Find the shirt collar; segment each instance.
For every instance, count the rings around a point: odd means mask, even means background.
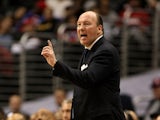
[[[90,46],[84,48],[86,49],[91,50],[91,49],[96,42],[101,38],[104,36],[102,35],[98,37]]]

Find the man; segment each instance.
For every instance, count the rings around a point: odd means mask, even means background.
[[[77,22],[77,32],[80,42],[89,52],[85,52],[80,61],[79,69],[73,69],[61,62],[56,59],[55,54],[53,50],[53,47],[50,41],[48,41],[48,45],[43,48],[41,55],[43,55],[47,61],[49,65],[53,67],[53,75],[66,79],[72,82],[75,86],[73,99],[72,106],[72,120],[124,120],[125,118],[121,107],[120,100],[119,92],[120,92],[119,86],[120,80],[119,57],[117,50],[106,40],[104,39],[103,34],[103,23],[101,17],[96,13],[92,11],[88,11],[82,14],[81,14]]]
[[[62,88],[56,88],[54,92],[54,95],[56,103],[60,108],[61,106],[61,105],[64,100],[65,98],[66,100],[66,91]]]
[[[151,118],[156,118],[160,112],[160,77],[155,77],[157,78],[154,78],[151,85],[151,89],[153,93],[153,97],[150,101],[148,105],[145,113],[144,120],[151,120]]]
[[[63,101],[62,104],[61,110],[62,112],[62,120],[70,120],[71,118],[71,110],[72,104],[72,100],[67,99]]]
[[[25,116],[26,119],[29,119],[29,115],[28,115],[25,113],[21,111],[22,103],[22,101],[21,96],[14,94],[16,95],[12,95],[9,99],[9,107],[10,111],[7,115],[7,117],[9,117],[13,115],[15,113],[19,113]]]

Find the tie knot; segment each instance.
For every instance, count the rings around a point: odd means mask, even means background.
[[[86,55],[89,51],[88,49],[84,49],[84,53],[85,57]]]

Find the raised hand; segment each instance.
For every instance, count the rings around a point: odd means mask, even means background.
[[[53,67],[54,67],[54,66],[57,61],[55,55],[55,53],[53,49],[53,46],[50,40],[48,40],[48,45],[44,47],[43,48],[41,54],[42,56],[43,54],[43,56],[46,60],[49,65]]]

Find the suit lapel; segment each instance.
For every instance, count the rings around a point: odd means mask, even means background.
[[[99,46],[101,46],[105,40],[103,36],[102,38],[101,38],[95,43],[91,49],[91,51],[95,52]]]

